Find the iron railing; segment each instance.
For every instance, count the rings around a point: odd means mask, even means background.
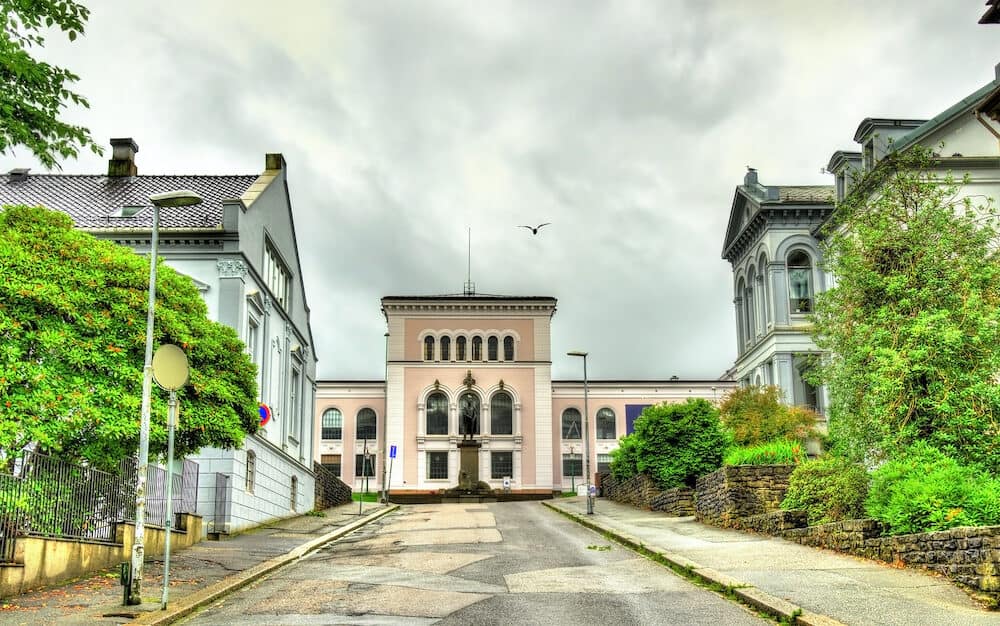
[[[17,535],[34,535],[107,541],[115,541],[118,522],[135,518],[136,476],[136,459],[122,460],[118,472],[112,473],[66,462],[40,453],[24,451],[8,465],[8,473],[0,473],[0,563],[14,561],[14,543]],[[198,465],[185,459],[181,475],[173,475],[173,509],[175,513],[196,512]],[[165,521],[165,490],[166,470],[149,465],[147,475],[147,524],[164,526]]]

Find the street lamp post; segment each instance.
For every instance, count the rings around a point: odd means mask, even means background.
[[[583,357],[584,385],[584,415],[583,422],[584,426],[583,430],[584,446],[584,467],[587,491],[587,514],[592,515],[594,511],[594,504],[591,484],[590,463],[589,409],[588,402],[589,388],[587,374],[587,352],[579,351],[570,351],[566,355],[579,357]]]
[[[148,294],[147,320],[141,406],[140,431],[137,474],[135,525],[131,566],[131,580],[127,601],[129,605],[141,604],[141,589],[144,555],[144,535],[150,420],[154,314],[156,291],[156,271],[159,221],[159,208],[191,206],[202,202],[202,198],[192,191],[180,190],[149,196],[150,201],[153,205],[153,218],[151,232],[150,257],[150,274]]]

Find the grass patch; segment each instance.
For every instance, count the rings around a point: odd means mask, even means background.
[[[306,516],[319,517],[326,517],[326,513],[320,510],[313,510],[311,511],[310,511],[305,514]]]
[[[588,545],[587,548],[588,550],[601,551],[611,551],[611,545]]]
[[[378,501],[379,496],[378,492],[370,492],[366,493],[362,492],[352,492],[352,500],[355,502],[363,501],[366,502],[371,502],[373,503]]]

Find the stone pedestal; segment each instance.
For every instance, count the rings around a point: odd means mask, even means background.
[[[457,444],[460,456],[459,481],[459,489],[472,491],[476,489],[479,481],[479,453],[482,443],[471,439],[463,439]]]

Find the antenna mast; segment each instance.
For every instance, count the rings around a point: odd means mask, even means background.
[[[475,295],[475,285],[471,280],[471,227],[468,227],[468,262],[467,279],[464,285],[464,295],[468,296]]]

